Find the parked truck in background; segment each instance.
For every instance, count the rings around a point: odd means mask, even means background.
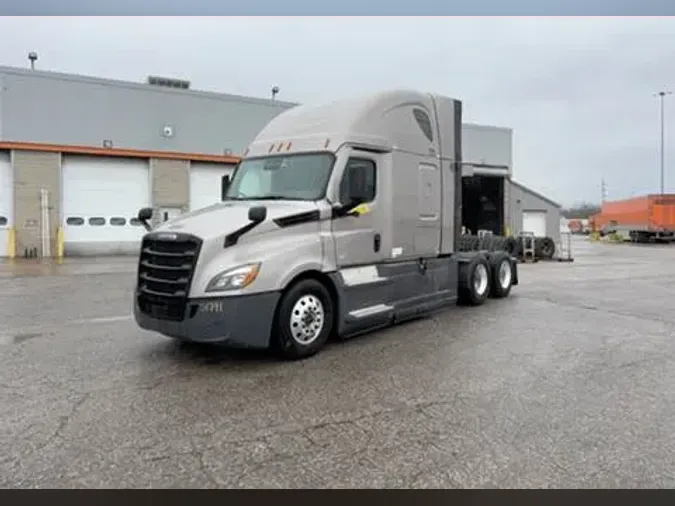
[[[317,353],[330,336],[346,337],[424,315],[456,302],[480,306],[489,297],[508,297],[512,286],[518,284],[517,264],[506,252],[459,251],[456,247],[461,230],[461,148],[462,102],[434,94],[398,90],[317,107],[299,106],[276,116],[254,139],[226,186],[221,203],[177,217],[148,232],[142,241],[134,300],[135,319],[140,327],[182,340],[252,348],[273,348],[286,358],[303,358]],[[153,209],[140,210],[139,219],[147,225]]]
[[[622,200],[604,202],[601,211],[590,218],[593,230],[603,235],[614,233],[621,235],[626,239],[636,242],[671,241],[675,239],[675,194],[667,194],[663,195],[650,195]]]

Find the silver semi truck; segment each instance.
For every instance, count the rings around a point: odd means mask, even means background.
[[[450,304],[482,305],[488,297],[505,298],[518,282],[517,264],[506,252],[456,251],[461,227],[461,141],[462,105],[459,100],[417,91],[395,90],[316,107],[298,106],[275,117],[255,138],[224,187],[221,203],[191,212],[151,228],[152,208],[141,209],[138,216],[148,230],[142,241],[134,300],[135,319],[139,326],[179,340],[252,348],[273,348],[284,358],[303,358],[317,353],[331,336],[343,338],[424,315]]]

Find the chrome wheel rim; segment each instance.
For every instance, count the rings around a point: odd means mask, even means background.
[[[481,263],[477,265],[474,274],[474,278],[473,282],[474,286],[474,290],[477,295],[482,296],[486,292],[488,284],[488,274],[487,269],[485,265]]]
[[[291,334],[294,340],[303,345],[309,345],[318,338],[322,331],[325,323],[325,311],[322,303],[319,298],[313,295],[305,295],[300,297],[293,307],[290,319],[290,328]]]
[[[511,284],[512,272],[511,266],[509,261],[505,260],[500,264],[498,275],[500,286],[504,289],[508,288]]]

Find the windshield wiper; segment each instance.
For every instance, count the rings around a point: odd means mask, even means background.
[[[266,195],[264,196],[260,196],[252,197],[251,200],[299,200],[299,199],[283,195]]]

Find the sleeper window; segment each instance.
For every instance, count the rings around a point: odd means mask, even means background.
[[[413,108],[413,114],[418,125],[422,131],[424,135],[429,141],[433,141],[433,130],[431,121],[428,115],[423,109]]]

